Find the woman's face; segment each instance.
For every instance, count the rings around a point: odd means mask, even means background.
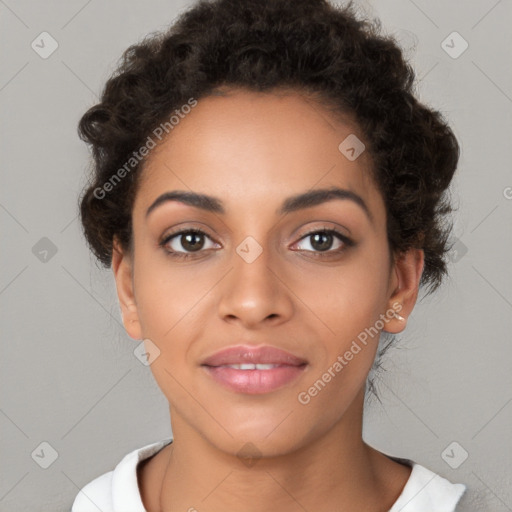
[[[405,326],[390,314],[394,303],[403,317],[412,307],[422,262],[402,267],[390,260],[384,202],[370,176],[370,155],[359,145],[362,137],[354,125],[337,122],[321,107],[296,94],[282,95],[235,91],[230,95],[204,98],[176,125],[166,140],[150,154],[133,207],[133,258],[115,251],[113,263],[125,325],[131,337],[144,340],[149,353],[158,354],[150,366],[156,380],[169,402],[174,425],[186,426],[225,452],[236,453],[250,440],[262,454],[285,453],[311,442],[337,425],[357,406],[377,349],[379,330],[397,332]],[[218,351],[234,345],[271,346],[285,351],[308,363],[300,367],[275,370],[209,369],[202,363]],[[278,385],[246,387],[248,370],[266,379],[265,370],[287,377]],[[188,203],[176,199],[156,200],[174,191],[211,197],[211,201]],[[301,196],[327,189],[339,189],[338,194],[301,200]],[[214,377],[221,373],[234,381],[234,389]],[[200,234],[187,233],[172,237],[177,231],[201,230]]]

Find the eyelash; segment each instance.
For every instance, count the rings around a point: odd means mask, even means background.
[[[343,246],[337,250],[317,251],[305,251],[315,254],[315,257],[326,257],[323,255],[328,255],[339,254],[343,252],[348,248],[354,246],[355,242],[346,236],[334,229],[330,228],[317,228],[304,234],[299,240],[299,242],[315,234],[323,233],[324,234],[332,234],[342,242]],[[184,234],[190,234],[203,235],[211,239],[207,233],[199,229],[187,228],[170,234],[162,239],[158,244],[170,257],[183,260],[187,260],[196,256],[194,255],[203,251],[201,250],[197,251],[197,253],[189,252],[169,251],[165,246],[173,239]]]

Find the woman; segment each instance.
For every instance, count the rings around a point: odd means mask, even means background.
[[[352,6],[335,7],[322,0],[219,0],[199,3],[183,14],[168,32],[152,36],[127,50],[118,71],[106,84],[100,103],[89,110],[80,121],[80,136],[93,147],[94,178],[81,199],[82,224],[93,253],[114,273],[124,326],[132,338],[145,341],[140,353],[169,402],[173,437],[130,452],[112,471],[95,479],[78,493],[72,511],[270,511],[454,511],[466,486],[454,484],[413,461],[381,453],[362,440],[362,418],[365,393],[381,335],[403,332],[421,287],[432,293],[445,275],[450,206],[445,195],[459,160],[459,144],[440,114],[419,103],[412,93],[414,74],[394,40],[379,34],[379,25],[357,19]]]

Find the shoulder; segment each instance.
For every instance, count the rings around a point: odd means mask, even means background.
[[[110,471],[94,479],[82,488],[76,497],[72,506],[71,512],[113,512],[112,493],[112,480],[114,471]]]
[[[453,483],[423,466],[412,461],[409,461],[412,466],[411,474],[398,499],[389,512],[423,512],[427,511],[446,512],[455,512],[457,504],[464,493],[466,489],[466,485],[459,483]]]
[[[113,470],[103,474],[87,484],[80,490],[73,503],[71,512],[145,512],[143,505],[138,484],[137,469],[138,464],[152,456],[172,441],[172,437],[161,441],[144,446],[126,454]]]

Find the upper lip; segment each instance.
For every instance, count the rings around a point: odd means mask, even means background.
[[[268,345],[262,346],[238,345],[223,349],[206,358],[201,364],[208,366],[217,366],[248,363],[257,364],[277,364],[295,366],[300,366],[308,362],[304,359],[300,358],[286,351]]]

